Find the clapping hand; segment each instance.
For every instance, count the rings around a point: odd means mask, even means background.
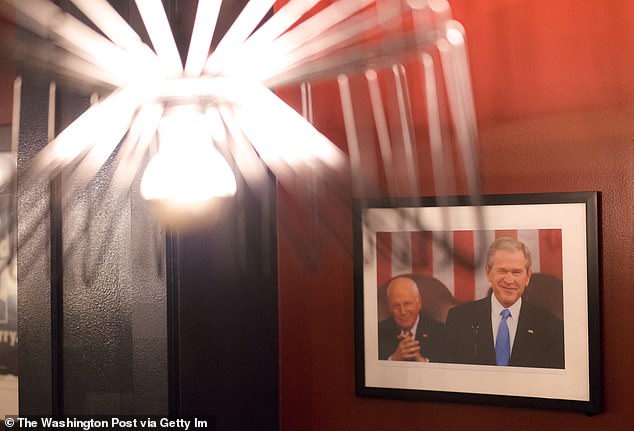
[[[390,360],[424,362],[428,362],[429,360],[421,355],[420,350],[420,345],[419,341],[415,340],[413,336],[410,332],[401,332],[397,337],[399,343],[396,349],[389,358]]]

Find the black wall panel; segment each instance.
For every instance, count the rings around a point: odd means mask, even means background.
[[[176,254],[178,287],[175,302],[179,328],[175,340],[175,347],[178,351],[177,374],[177,391],[174,411],[182,415],[215,415],[217,430],[238,431],[278,430],[278,331],[275,208],[274,203],[275,185],[273,179],[256,191],[242,190],[232,208],[209,231],[180,234],[175,247]]]
[[[21,172],[18,182],[18,267],[20,358],[20,414],[165,414],[167,410],[167,366],[166,291],[163,230],[149,220],[149,213],[137,192],[138,184],[130,190],[108,190],[112,173],[111,163],[107,164],[85,189],[75,189],[76,183],[70,172],[63,172],[50,182],[45,178],[26,184],[23,177],[25,164],[46,142],[48,88],[26,77],[23,84],[21,134],[19,153]],[[89,106],[87,98],[58,90],[56,96],[56,128],[60,131]]]

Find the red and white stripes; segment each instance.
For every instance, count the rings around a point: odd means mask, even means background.
[[[447,231],[376,232],[377,260],[377,285],[380,286],[390,278],[403,273],[416,273],[435,277],[444,283],[457,300],[461,302],[475,300],[486,296],[489,286],[484,269],[486,251],[493,240],[498,237],[511,236],[524,243],[531,250],[532,260],[532,271],[552,275],[562,279],[562,236],[561,229],[528,229],[524,230],[500,230],[478,231],[471,230]]]

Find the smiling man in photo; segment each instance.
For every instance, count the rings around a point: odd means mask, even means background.
[[[422,362],[438,362],[443,360],[444,332],[444,325],[421,314],[422,301],[419,289],[415,281],[409,277],[399,276],[390,281],[386,290],[386,296],[390,317],[380,322],[378,327],[379,337],[379,359],[384,360]]]
[[[529,249],[521,242],[509,237],[503,237],[495,240],[489,247],[485,269],[492,293],[480,300],[460,305],[450,310],[446,322],[448,334],[446,351],[448,362],[467,364],[549,368],[564,368],[563,322],[546,311],[532,304],[522,297],[530,281],[532,261]]]

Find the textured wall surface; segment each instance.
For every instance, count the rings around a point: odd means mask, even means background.
[[[23,243],[18,252],[18,328],[20,340],[19,351],[19,374],[21,378],[20,398],[21,413],[48,414],[52,412],[51,326],[50,255],[50,236],[49,227],[44,219],[42,224],[35,224],[36,220],[45,217],[48,211],[48,182],[44,180],[27,188],[18,178],[17,214],[21,221],[18,227],[18,240]],[[47,135],[46,125],[48,88],[34,85],[31,81],[25,79],[22,100],[21,128],[18,168],[23,169],[25,160],[30,159],[36,151],[46,143]]]
[[[151,219],[138,193],[138,184],[133,184],[130,190],[114,187],[108,191],[114,167],[111,158],[85,188],[69,172],[62,172],[51,188],[46,178],[28,186],[24,180],[24,168],[37,150],[46,145],[47,125],[48,87],[41,76],[34,78],[26,75],[23,86],[20,130],[18,211],[20,248],[18,262],[19,291],[20,381],[20,413],[25,414],[47,414],[56,413],[73,415],[120,414],[166,414],[168,410],[165,248],[165,233]],[[56,110],[56,133],[60,132],[89,106],[88,97],[62,89],[57,91]],[[143,28],[139,16],[128,1],[112,1],[113,6],[137,28]],[[62,7],[71,7],[70,2],[62,1]]]
[[[20,315],[19,322],[20,344],[20,410],[22,414],[46,414],[52,412],[77,415],[98,414],[167,414],[167,367],[166,292],[163,231],[151,222],[138,193],[115,189],[115,193],[106,193],[113,167],[107,164],[85,189],[75,190],[77,179],[63,172],[58,183],[59,200],[53,199],[50,210],[54,226],[61,227],[60,234],[51,241],[49,210],[49,186],[46,180],[27,185],[19,179],[18,208],[20,247],[18,265]],[[24,83],[21,126],[20,163],[22,167],[46,141],[47,98],[48,90],[26,79]],[[88,106],[87,98],[60,92],[57,97],[58,130],[62,129]]]

